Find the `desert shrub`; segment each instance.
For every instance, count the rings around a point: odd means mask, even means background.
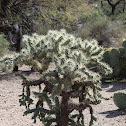
[[[123,23],[121,21],[117,20],[115,21],[110,21],[106,27],[106,29],[104,33],[105,34],[107,34],[105,35],[109,38],[109,42],[111,46],[108,47],[117,47],[121,46],[123,40],[123,36],[124,38],[126,34],[125,30],[126,30],[125,24],[124,26]],[[113,42],[111,38],[115,39]]]
[[[122,24],[123,22],[125,27],[126,19],[126,14],[124,13],[122,13],[114,17],[116,21],[117,20],[123,21],[122,22]]]
[[[108,1],[108,0],[100,0],[102,1],[101,4],[102,2],[101,7],[102,9],[105,14],[111,17],[111,16],[115,15],[116,16],[122,13],[125,13],[125,1],[115,0],[109,0],[110,2],[110,3],[114,5],[115,4],[117,4],[113,13],[112,12],[112,8]],[[120,3],[117,3],[118,2]]]
[[[36,31],[38,31],[43,34],[46,34],[49,29],[54,29],[58,30],[62,28],[65,28],[67,31],[72,32],[77,30],[78,26],[78,24],[85,22],[87,19],[93,15],[94,17],[99,14],[95,4],[89,4],[85,1],[81,0],[64,0],[66,1],[61,0],[57,2],[57,0],[48,0],[43,2],[39,4],[42,5],[39,7],[40,15],[35,20],[34,18],[34,22],[36,25]],[[45,26],[46,24],[47,28]]]
[[[99,1],[91,2],[93,4],[87,4],[87,7],[85,7],[86,9],[84,9],[83,13],[79,12],[81,16],[80,19],[79,16],[80,22],[78,22],[78,28],[73,33],[78,37],[80,37],[84,39],[94,39],[98,40],[99,44],[104,46],[105,47],[117,47],[121,45],[122,39],[122,38],[126,36],[126,32],[125,34],[126,29],[125,22],[126,22],[125,17],[125,13],[121,13],[114,15],[107,15],[111,13],[111,9],[112,8],[108,7],[108,3],[107,1],[103,1],[103,8],[101,8],[101,5]],[[88,12],[87,10],[88,13],[86,17],[86,15],[86,10],[87,8]],[[110,12],[106,12],[108,8]],[[84,4],[86,5],[85,2]],[[77,8],[76,9],[78,12]],[[85,13],[85,17],[84,15]],[[95,12],[92,12],[93,11]]]
[[[7,54],[7,53],[9,49],[8,50],[9,46],[9,43],[6,39],[4,34],[0,34],[0,56],[2,56],[6,54]]]
[[[45,126],[49,126],[54,124],[64,126],[70,125],[71,126],[75,125],[80,126],[84,125],[84,118],[83,111],[87,108],[89,108],[90,112],[91,119],[89,123],[90,126],[92,125],[95,118],[93,114],[93,110],[91,104],[95,104],[99,103],[101,96],[99,92],[101,90],[100,86],[101,82],[101,74],[109,75],[112,71],[111,69],[106,63],[102,62],[104,50],[103,48],[99,46],[96,40],[87,41],[80,38],[75,38],[73,35],[69,34],[64,30],[58,31],[50,30],[47,35],[39,36],[41,35],[34,34],[31,36],[24,35],[23,42],[21,53],[16,54],[12,57],[5,56],[1,62],[6,62],[7,66],[13,66],[15,63],[20,65],[25,64],[32,66],[37,71],[43,71],[40,79],[33,81],[29,80],[24,76],[20,74],[19,76],[23,79],[22,86],[23,84],[23,91],[20,97],[20,104],[25,106],[27,110],[23,113],[26,115],[30,113],[34,113],[33,118],[35,123],[38,116],[40,120]],[[35,108],[31,109],[30,106],[33,102],[31,95],[31,90],[30,90],[32,86],[38,86],[40,90],[38,92],[34,91],[33,93],[38,100],[35,104],[37,104]],[[49,69],[50,64],[55,64],[55,70]],[[76,97],[77,102],[75,104],[73,101]],[[76,114],[72,111],[76,110],[77,112]],[[43,89],[40,89],[42,85]]]
[[[79,29],[78,36],[81,36],[83,39],[88,38],[98,38],[96,39],[100,40],[100,36],[101,36],[104,29],[105,29],[106,25],[108,22],[108,20],[106,16],[101,16],[103,15],[100,16],[92,17],[92,19],[89,19],[83,24],[81,29]]]
[[[94,38],[92,39],[97,39],[100,45],[101,45],[108,48],[113,47],[117,47],[121,45],[122,44],[121,42],[123,41],[123,37],[125,37],[125,30],[126,28],[121,21],[117,20],[119,21],[113,21],[109,18],[104,15],[100,15],[100,16],[93,18],[95,20],[88,20],[87,22],[83,23],[82,27],[78,29],[77,36],[79,36],[83,38],[83,39],[87,38],[90,39]]]
[[[36,30],[39,31],[41,32],[39,33],[47,33],[47,32],[50,28],[53,29],[59,29],[64,28],[68,31],[70,32],[77,31],[78,27],[78,24],[85,24],[83,30],[85,31],[83,35],[85,37],[92,35],[97,37],[96,39],[101,40],[103,36],[106,39],[102,39],[106,42],[107,38],[110,38],[103,35],[105,34],[102,31],[105,31],[106,34],[106,32],[104,28],[105,24],[108,25],[107,22],[111,21],[112,20],[120,20],[120,21],[125,17],[125,13],[119,13],[115,15],[110,15],[111,11],[111,8],[107,1],[102,1],[103,3],[103,7],[101,7],[101,1],[95,1],[75,0],[58,0],[60,1],[54,0],[48,0],[40,2],[39,0],[31,0],[38,5],[36,10],[36,8],[33,8],[35,9],[29,11],[30,14],[29,14],[33,19],[35,24],[37,25]],[[118,9],[119,12],[121,10],[119,6],[121,5],[122,7],[122,4],[120,4],[116,9]],[[95,34],[93,35],[93,29],[95,30],[95,29],[99,31],[95,32],[94,31]],[[43,26],[45,26],[44,24],[48,25],[47,29]],[[121,18],[122,16],[121,20],[119,15],[122,15]],[[107,21],[106,23],[106,18],[108,18]],[[31,12],[36,12],[32,14]],[[101,28],[101,33],[99,30]],[[120,27],[120,29],[118,31],[122,29]],[[78,32],[80,30],[79,28]],[[96,18],[98,17],[99,19]],[[124,19],[123,22],[125,21]],[[109,42],[111,41],[110,39]],[[92,27],[91,25],[92,23]]]

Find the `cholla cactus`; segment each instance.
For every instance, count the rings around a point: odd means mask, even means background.
[[[24,99],[20,99],[21,104],[27,104],[23,102],[30,101],[30,88],[28,87],[35,85],[39,85],[39,87],[42,83],[46,84],[44,90],[40,92],[33,92],[39,99],[36,105],[36,109],[29,110],[24,113],[27,114],[33,112],[36,114],[32,117],[35,119],[38,115],[43,124],[51,126],[55,122],[59,126],[67,126],[68,124],[71,126],[75,125],[79,125],[84,126],[84,119],[83,121],[84,116],[82,112],[85,108],[89,107],[90,109],[91,118],[90,125],[92,125],[95,119],[93,115],[93,110],[89,103],[94,103],[94,101],[97,101],[100,96],[99,92],[100,88],[101,80],[101,73],[106,75],[112,72],[111,68],[106,64],[102,62],[103,52],[104,54],[104,49],[98,45],[96,40],[87,41],[80,38],[76,38],[72,35],[65,32],[65,30],[58,31],[50,30],[46,36],[42,36],[35,34],[31,36],[24,35],[23,39],[22,50],[20,54],[15,58],[11,59],[15,65],[15,63],[20,65],[25,64],[30,65],[38,71],[42,70],[43,72],[41,80],[31,82],[21,75],[24,81],[23,82],[24,87],[26,87],[26,98],[23,92],[22,97]],[[68,100],[72,98],[79,98],[78,104],[70,103]],[[55,70],[49,70],[49,66],[51,63],[55,64]],[[49,109],[45,109],[43,105],[44,101],[48,103]],[[77,110],[79,114],[72,114],[73,110]],[[74,121],[75,118],[79,121]]]

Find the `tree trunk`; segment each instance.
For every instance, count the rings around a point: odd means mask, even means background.
[[[114,15],[115,9],[116,6],[112,6],[112,10],[111,14]]]
[[[13,72],[17,72],[18,70],[18,66],[16,64],[13,69]]]
[[[68,108],[68,104],[69,96],[68,92],[64,92],[66,91],[62,92],[62,96],[61,109],[60,123],[60,126],[68,126],[68,118],[69,120],[68,115],[69,115]]]
[[[101,8],[103,8],[103,1],[101,1]]]
[[[125,2],[123,5],[123,14],[125,11]]]
[[[21,43],[22,35],[22,31],[21,26],[19,30],[16,34],[16,45],[15,43],[16,52],[20,52],[21,48]],[[18,67],[19,66],[15,65],[13,71],[13,72],[17,72],[18,71]]]
[[[109,5],[111,6],[112,10],[111,14],[114,15],[115,10],[117,6],[118,5],[119,5],[122,0],[118,0],[115,4],[112,4],[110,0],[107,0]]]
[[[17,34],[17,42],[15,46],[16,48],[16,52],[20,52],[21,48],[21,37],[22,39],[20,29],[19,32]]]

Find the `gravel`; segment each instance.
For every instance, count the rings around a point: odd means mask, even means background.
[[[24,107],[19,105],[19,96],[22,92],[22,84],[21,86],[22,81],[20,78],[11,73],[7,75],[2,75],[0,78],[0,126],[43,126],[39,119],[37,120],[36,124],[34,124],[32,119],[32,114],[25,116],[23,116],[23,111],[24,113],[25,109]],[[95,106],[96,105],[93,106],[94,110],[94,114],[96,118],[97,116],[97,120],[94,124],[94,126],[126,126],[126,110],[120,110],[114,105],[113,100],[112,98],[114,93],[119,92],[125,92],[126,94],[126,84],[125,82],[121,83],[113,82],[114,83],[110,83],[102,84],[102,89],[101,94],[105,97],[110,99],[108,100],[102,100],[102,101],[99,105]],[[26,75],[30,78],[37,79],[39,76],[39,74],[34,72],[32,73],[25,71],[26,72],[21,72]],[[83,113],[86,113],[85,121],[89,120],[90,119],[88,111],[87,110]],[[22,67],[24,68],[20,70],[29,70],[25,67]],[[34,87],[34,90],[38,90],[37,87]]]

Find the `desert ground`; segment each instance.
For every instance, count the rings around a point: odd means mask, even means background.
[[[22,92],[22,84],[21,86],[22,80],[13,73],[8,73],[10,74],[1,75],[0,78],[0,126],[43,126],[43,124],[38,119],[36,123],[34,124],[32,119],[32,114],[25,116],[23,116],[23,112],[25,111],[25,107],[24,106],[20,106],[19,101],[19,96]],[[101,103],[99,105],[93,106],[94,110],[94,114],[96,118],[97,116],[97,120],[94,124],[94,126],[126,126],[126,110],[120,110],[114,105],[113,98],[113,94],[117,92],[126,92],[126,82],[114,82],[110,83],[106,83],[101,85],[102,89],[101,93],[103,96],[104,97],[109,98],[109,100],[105,100],[103,99]],[[23,67],[25,68],[21,68],[20,71],[21,72],[27,76],[29,78],[33,78],[35,79],[39,77],[39,74],[35,72],[28,73],[29,69],[28,67]],[[37,87],[33,87],[34,90],[37,90]],[[88,119],[88,113],[87,116],[85,119],[89,120]]]

